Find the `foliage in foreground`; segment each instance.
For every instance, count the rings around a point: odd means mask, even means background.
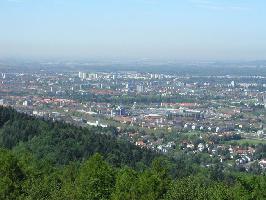
[[[79,165],[72,163],[63,167],[57,168],[42,162],[38,162],[32,157],[28,155],[17,158],[11,151],[0,149],[0,199],[72,199],[88,199],[95,200],[102,199],[125,200],[152,200],[163,199],[167,200],[176,199],[185,199],[189,200],[198,199],[218,199],[244,199],[265,199],[266,177],[262,176],[250,176],[246,175],[236,176],[234,182],[230,184],[225,181],[215,181],[200,174],[183,178],[179,178],[173,179],[170,172],[173,166],[164,158],[156,158],[153,162],[151,168],[147,169],[142,172],[135,171],[134,169],[128,167],[116,168],[107,163],[99,153],[92,156],[86,161]]]
[[[118,141],[110,135],[114,134],[113,130],[104,130],[99,128],[91,129],[83,129],[60,123],[55,123],[34,118],[18,113],[11,109],[0,108],[0,199],[26,199],[30,200],[41,199],[70,200],[81,199],[97,200],[101,199],[124,200],[152,200],[163,199],[167,200],[176,199],[192,200],[197,199],[208,200],[233,199],[254,200],[266,199],[266,177],[229,172],[225,172],[218,164],[209,169],[203,169],[199,166],[195,166],[182,157],[178,160],[173,160],[136,147],[125,142]]]

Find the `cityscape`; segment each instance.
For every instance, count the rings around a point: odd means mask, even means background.
[[[266,111],[266,77],[262,76],[224,75],[210,76],[188,75],[179,75],[171,73],[157,73],[130,71],[102,72],[76,71],[61,71],[49,69],[22,73],[2,70],[1,76],[0,105],[5,106],[10,106],[21,112],[41,118],[51,119],[55,121],[61,121],[83,127],[93,126],[105,128],[112,127],[117,130],[116,137],[128,141],[137,146],[164,154],[174,156],[181,152],[198,155],[203,158],[199,163],[207,168],[217,159],[226,167],[248,172],[258,168],[266,170],[266,161],[262,156],[263,146],[266,142],[266,121],[265,117]]]
[[[266,200],[266,11],[266,1],[257,0],[90,0],[0,0],[0,200]]]

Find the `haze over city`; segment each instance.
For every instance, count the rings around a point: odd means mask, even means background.
[[[202,59],[223,60],[261,60],[266,59],[266,15],[265,10],[266,2],[262,0],[155,0],[92,0],[88,1],[82,0],[48,0],[44,1],[28,0],[0,0],[0,22],[1,26],[0,37],[0,57],[53,58],[59,57],[68,58],[99,58],[140,59],[144,58],[159,59],[198,60]]]
[[[266,0],[0,0],[0,200],[44,199],[49,200],[266,200],[266,22]]]

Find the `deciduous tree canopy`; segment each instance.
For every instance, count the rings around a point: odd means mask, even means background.
[[[204,200],[237,199],[249,200],[258,199],[266,199],[266,177],[239,173],[224,172],[219,165],[214,166],[209,169],[203,169],[199,166],[193,167],[187,167],[194,164],[185,159],[174,160],[137,147],[124,141],[119,141],[109,134],[110,130],[99,128],[80,128],[58,122],[52,122],[31,117],[17,112],[9,108],[0,108],[0,199],[54,199],[58,200],[87,199],[96,200],[101,199],[124,200],[155,200],[159,199],[172,200],[178,200],[182,199],[191,200],[200,199]]]

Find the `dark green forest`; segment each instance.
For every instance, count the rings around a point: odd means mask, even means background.
[[[185,155],[175,158],[170,158],[151,151],[139,148],[125,141],[115,139],[117,133],[115,128],[82,128],[60,122],[53,122],[48,120],[35,118],[18,112],[10,108],[0,107],[0,199],[27,199],[31,200],[42,199],[57,199],[68,200],[81,199],[98,200],[102,199],[127,200],[153,200],[162,199],[191,200],[200,199],[204,200],[221,199],[227,200],[234,199],[248,200],[259,199],[266,199],[266,177],[262,175],[254,175],[243,173],[225,171],[219,163],[215,164],[209,168],[205,168],[198,165]]]

